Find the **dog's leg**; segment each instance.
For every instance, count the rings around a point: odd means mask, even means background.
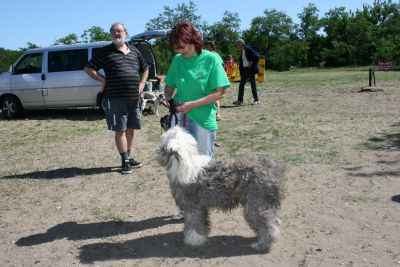
[[[147,98],[146,100],[145,96],[144,93],[140,94],[140,107],[142,114],[143,117],[143,112],[146,107],[147,102]]]
[[[272,209],[266,210],[256,205],[252,205],[248,202],[244,209],[244,216],[249,225],[255,232],[258,240],[251,245],[256,250],[264,252],[269,252],[270,246],[272,242],[279,233],[279,219],[276,218],[276,210]]]
[[[205,244],[207,240],[207,235],[209,231],[209,226],[208,213],[207,209],[198,209],[194,210],[185,210],[184,213],[184,243],[188,245],[195,246],[201,246]]]
[[[154,111],[157,116],[159,116],[158,109],[160,104],[160,100],[159,97],[156,97],[155,101],[154,102]]]

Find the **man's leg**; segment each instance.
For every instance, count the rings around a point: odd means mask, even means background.
[[[128,174],[132,173],[132,170],[131,165],[129,161],[128,148],[128,143],[127,138],[126,131],[122,131],[118,132],[115,132],[115,141],[117,149],[121,156],[122,164],[122,174]]]
[[[119,132],[115,132],[115,143],[119,153],[124,153],[128,151],[128,144],[127,140],[126,131],[121,131]]]
[[[242,75],[241,80],[239,85],[238,102],[239,102],[243,103],[244,93],[244,89],[247,78],[247,76],[246,78],[244,74],[244,78]]]
[[[134,129],[128,128],[125,132],[127,143],[127,151],[131,151],[133,145]]]
[[[134,159],[131,155],[133,144],[134,133],[134,129],[130,128],[128,128],[125,132],[127,143],[127,149],[129,161],[132,168],[138,168],[142,166],[142,163],[135,160]]]
[[[140,130],[141,128],[141,120],[142,116],[138,101],[139,100],[127,100],[126,104],[128,109],[127,126],[125,132],[127,143],[127,149],[130,165],[133,168],[138,168],[142,166],[142,163],[135,160],[132,154],[133,145],[134,139],[134,130]]]
[[[253,74],[250,70],[249,73],[249,78],[251,86],[253,96],[254,100],[254,102],[258,102],[259,101],[258,97],[258,93],[257,90],[255,77],[254,72]]]

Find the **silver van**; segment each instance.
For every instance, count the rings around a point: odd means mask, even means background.
[[[31,49],[27,50],[11,67],[9,72],[0,73],[0,102],[3,117],[7,119],[15,118],[19,116],[26,110],[49,109],[79,107],[101,107],[101,103],[100,84],[88,76],[83,70],[85,66],[95,50],[106,45],[110,44],[110,42],[97,42],[90,43],[55,46]],[[157,81],[157,64],[152,50],[150,45],[146,40],[140,39],[132,39],[129,43],[133,44],[140,50],[150,67],[149,80]]]

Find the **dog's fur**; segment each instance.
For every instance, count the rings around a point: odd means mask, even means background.
[[[241,204],[244,208],[244,218],[257,235],[257,240],[251,247],[263,252],[268,252],[273,238],[279,231],[277,213],[283,198],[283,169],[274,161],[260,157],[256,157],[245,160],[213,160],[208,156],[199,154],[196,140],[182,128],[176,126],[171,128],[162,135],[159,147],[157,151],[157,160],[160,165],[166,168],[172,194],[178,207],[184,212],[184,242],[189,245],[197,246],[205,244],[209,230],[208,209],[217,208],[225,211],[235,208]]]
[[[150,109],[150,112],[152,112],[158,116],[159,115],[158,110],[158,108],[162,99],[162,95],[157,91],[145,91],[140,94],[140,106],[142,113],[143,113],[146,108],[146,107]]]

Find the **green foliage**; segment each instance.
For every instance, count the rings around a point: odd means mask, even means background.
[[[109,32],[107,32],[103,29],[102,28],[97,26],[94,26],[89,29],[85,30],[81,36],[80,34],[80,40],[76,34],[70,34],[64,37],[57,40],[54,44],[54,45],[58,45],[63,44],[65,45],[77,43],[88,43],[100,41],[111,41],[111,37]]]
[[[55,41],[54,45],[59,45],[63,44],[65,45],[79,43],[78,36],[74,33],[70,34],[69,34],[66,36]]]
[[[226,11],[222,17],[221,21],[217,22],[209,27],[207,33],[204,37],[205,40],[214,40],[217,47],[217,50],[224,59],[228,54],[234,55],[238,52],[235,47],[235,44],[240,35],[240,23],[241,21],[239,17],[238,13],[234,13]]]
[[[159,14],[156,18],[151,19],[146,25],[146,29],[147,31],[159,29],[172,29],[177,22],[183,21],[187,21],[193,24],[193,26],[197,29],[203,34],[207,29],[206,23],[201,21],[201,16],[196,15],[197,8],[194,2],[189,1],[188,5],[184,4],[178,4],[177,7],[173,8],[164,5],[164,12]],[[153,51],[157,59],[159,74],[165,74],[174,55],[175,54],[172,48],[170,47],[168,37],[164,37],[158,39],[154,41],[153,46]]]
[[[159,14],[156,18],[150,20],[146,25],[146,30],[163,29],[172,29],[176,23],[183,21],[187,21],[193,24],[193,26],[197,29],[202,33],[203,33],[205,29],[205,24],[201,20],[201,16],[196,15],[197,8],[195,3],[190,0],[188,5],[183,3],[176,6],[178,7],[172,8],[164,5],[164,12]]]
[[[109,33],[105,31],[100,27],[96,26],[94,26],[89,29],[84,31],[84,33],[80,36],[83,41],[83,42],[88,43],[102,41],[111,41],[111,37]]]
[[[3,72],[8,71],[10,66],[22,55],[23,51],[16,51],[0,48],[0,72]]]

